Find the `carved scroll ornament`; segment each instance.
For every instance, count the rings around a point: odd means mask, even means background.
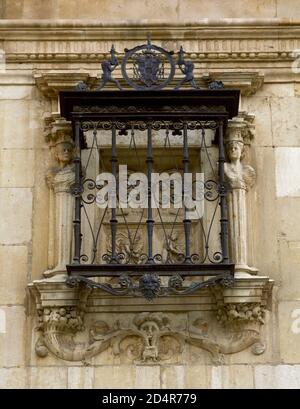
[[[252,351],[255,354],[263,353],[265,349],[260,333],[263,311],[260,306],[244,305],[245,313],[233,306],[220,307],[218,311],[218,318],[221,324],[217,335],[211,330],[209,324],[200,316],[192,321],[190,325],[183,324],[179,326],[176,317],[161,313],[139,313],[129,323],[125,324],[120,320],[109,322],[105,320],[96,320],[85,330],[83,323],[83,313],[74,308],[47,308],[39,311],[39,329],[41,333],[36,344],[36,352],[38,356],[44,357],[50,352],[57,357],[69,361],[86,361],[93,357],[110,348],[114,356],[124,356],[130,361],[148,363],[154,363],[176,358],[180,360],[186,344],[189,344],[209,352],[214,363],[219,364],[223,362],[224,354],[232,354],[253,346]],[[75,341],[76,333],[86,330],[87,339],[85,343]]]

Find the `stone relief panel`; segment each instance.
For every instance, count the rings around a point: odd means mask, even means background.
[[[36,343],[36,352],[39,357],[45,357],[49,353],[66,361],[80,361],[88,363],[90,359],[107,350],[114,356],[119,356],[123,362],[155,364],[162,362],[182,363],[185,359],[185,349],[190,345],[208,352],[213,363],[222,365],[225,354],[234,354],[250,347],[253,354],[259,355],[265,351],[265,345],[261,335],[261,327],[264,322],[265,307],[260,303],[237,303],[228,304],[218,301],[216,312],[182,313],[143,312],[131,313],[85,315],[84,311],[74,307],[59,307],[38,309],[39,322],[38,327],[40,334]]]

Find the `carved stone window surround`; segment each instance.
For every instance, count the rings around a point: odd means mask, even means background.
[[[265,317],[265,310],[271,306],[269,300],[273,283],[267,276],[251,276],[246,273],[238,273],[233,289],[216,288],[202,291],[191,296],[179,300],[172,304],[169,299],[160,298],[158,302],[145,304],[145,301],[128,297],[124,300],[113,299],[100,290],[70,289],[65,286],[64,270],[62,275],[36,281],[29,285],[30,290],[34,297],[39,318],[39,337],[36,344],[36,351],[39,357],[45,357],[49,352],[57,357],[71,361],[87,361],[110,347],[113,355],[124,355],[122,344],[128,338],[139,338],[133,344],[138,353],[131,355],[128,359],[135,362],[155,363],[170,360],[170,351],[176,351],[180,363],[185,345],[190,344],[208,351],[215,363],[221,363],[224,355],[235,353],[251,346],[254,354],[264,353],[265,347],[260,333]],[[42,93],[53,100],[54,111],[59,90],[71,89],[79,81],[84,81],[92,87],[97,83],[97,77],[86,74],[70,73],[64,74],[57,72],[35,75],[37,84]],[[235,87],[241,89],[243,95],[252,95],[262,84],[264,77],[256,72],[236,72],[216,73],[212,72],[197,79],[201,85],[216,78],[221,79],[228,88]],[[62,120],[55,114],[47,120],[46,136],[54,150],[58,141],[70,138],[70,124]],[[241,131],[243,143],[248,146],[253,135],[253,116],[241,112],[238,118],[229,124],[229,132]],[[120,310],[129,314],[134,314],[135,318],[130,318],[126,325],[119,324],[123,321],[121,313],[119,320],[101,318],[104,310],[108,313],[120,313]],[[185,320],[185,325],[176,325],[175,315],[184,312],[188,314],[197,312],[197,319]],[[210,318],[218,329],[217,336],[209,331],[210,323],[206,318],[207,310],[211,314]],[[84,346],[76,341],[76,334],[85,331],[87,341]],[[88,316],[93,316],[92,321],[87,320]],[[87,328],[83,327],[87,321]]]

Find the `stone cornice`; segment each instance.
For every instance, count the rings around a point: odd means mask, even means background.
[[[247,96],[255,94],[258,89],[263,85],[264,79],[264,75],[257,72],[243,71],[230,71],[224,72],[211,72],[203,75],[203,80],[208,82],[216,80],[221,80],[226,88],[237,88],[241,90],[241,94]]]
[[[206,72],[212,73],[228,71],[251,72],[257,71],[265,74],[265,82],[282,82],[299,81],[300,77],[291,70],[291,64],[298,57],[300,46],[300,20],[280,19],[200,19],[196,21],[188,21],[172,22],[164,20],[114,21],[88,20],[0,20],[0,46],[4,51],[8,71],[10,66],[17,63],[20,70],[33,69],[39,71],[58,70],[58,65],[65,69],[79,70],[83,69],[95,76],[99,75],[99,63],[108,57],[110,45],[114,42],[119,60],[123,58],[125,46],[130,48],[146,41],[147,32],[151,32],[153,42],[170,50],[177,51],[181,43],[185,49],[187,57],[195,63],[195,75],[198,79]],[[260,78],[242,78],[242,73],[239,80],[243,82],[242,91],[244,95],[252,94],[260,85]],[[224,80],[231,84],[235,79],[228,77]]]
[[[48,20],[0,20],[0,40],[4,41],[4,45],[13,41],[34,41],[43,42],[47,40],[72,41],[80,40],[76,48],[81,51],[80,44],[84,44],[88,41],[95,40],[99,42],[107,40],[112,41],[116,40],[136,43],[146,38],[147,31],[151,30],[152,39],[156,41],[167,41],[171,43],[177,40],[185,41],[189,40],[195,41],[194,51],[199,53],[244,52],[250,51],[268,54],[282,51],[287,52],[296,48],[296,42],[300,40],[300,20],[278,19],[224,19],[218,20],[204,19],[196,21],[187,21],[173,22],[162,20],[117,21],[119,22],[95,20]],[[18,52],[26,52],[27,44],[25,43],[18,47]],[[285,42],[281,44],[281,40],[293,40],[292,48]],[[69,53],[76,53],[76,50],[68,49]],[[100,48],[94,51],[103,52]],[[221,40],[224,42],[219,44],[217,40]],[[237,45],[229,41],[237,41]],[[44,53],[50,52],[43,48]],[[249,45],[246,40],[252,40]],[[199,47],[195,46],[199,40]],[[92,43],[90,48],[94,48]]]
[[[80,72],[64,72],[60,71],[58,72],[34,73],[35,82],[37,86],[44,95],[48,97],[53,98],[57,97],[59,91],[66,90],[71,90],[81,81],[85,82],[89,87],[96,86],[97,78],[95,77],[91,77],[88,73]]]
[[[100,80],[100,71],[98,76],[93,76],[83,72],[75,72],[59,70],[54,71],[49,71],[45,73],[41,72],[34,73],[34,76],[37,86],[46,97],[56,98],[59,92],[65,90],[72,90],[81,81],[85,82],[91,89],[96,88]],[[211,72],[204,74],[196,73],[196,80],[198,85],[202,87],[207,86],[210,81],[217,80],[221,80],[226,88],[233,89],[240,89],[242,95],[253,95],[262,85],[264,81],[264,76],[261,74],[254,71],[247,71],[241,72],[231,71],[229,72]],[[118,69],[115,78],[124,86],[126,86],[120,74]],[[106,87],[113,89],[114,85],[109,83]],[[176,77],[173,86],[181,79]]]
[[[243,28],[253,31],[254,27],[262,30],[287,29],[300,29],[300,19],[278,18],[224,18],[218,19],[204,18],[195,20],[176,20],[172,21],[165,19],[150,19],[128,20],[113,20],[91,19],[4,19],[0,20],[0,30],[12,30],[16,33],[20,30],[45,30],[48,32],[67,29],[68,33],[75,32],[79,29],[87,29],[103,31],[119,28],[121,31],[150,28],[174,29],[179,31],[188,29],[195,30],[196,27],[203,30],[216,29],[233,33]]]

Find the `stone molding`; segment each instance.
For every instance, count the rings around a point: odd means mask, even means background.
[[[75,86],[81,81],[87,84],[89,89],[95,89],[100,81],[100,69],[98,76],[94,76],[87,73],[70,72],[58,71],[35,73],[34,75],[35,81],[38,88],[45,97],[53,98],[57,98],[59,91],[74,90]],[[196,78],[197,84],[201,87],[206,87],[208,83],[214,80],[221,80],[223,83],[225,88],[235,88],[241,90],[241,94],[247,96],[255,94],[257,90],[261,87],[264,81],[264,76],[261,74],[254,71],[237,72],[235,71],[227,71],[225,72],[213,72],[201,74]],[[117,75],[116,78],[123,86],[128,87],[124,82],[123,78]],[[106,89],[113,89],[114,85],[109,83]],[[174,84],[181,78],[175,77]]]
[[[101,291],[84,288],[71,289],[66,286],[64,276],[58,276],[47,279],[35,281],[28,286],[33,296],[37,312],[39,336],[36,343],[36,352],[39,357],[45,357],[49,353],[64,360],[86,362],[109,348],[113,356],[120,356],[132,362],[149,364],[172,360],[182,361],[186,345],[191,345],[209,352],[214,363],[219,364],[223,362],[224,355],[237,353],[251,347],[254,354],[262,354],[266,349],[261,333],[266,309],[270,307],[269,301],[274,283],[267,277],[245,275],[237,278],[234,287],[230,289],[215,288],[205,293],[200,291],[197,298],[206,298],[206,305],[202,304],[202,311],[195,312],[193,307],[183,313],[183,306],[186,302],[185,298],[177,297],[175,303],[166,297],[169,308],[162,308],[155,303],[150,303],[130,297],[125,299],[106,297]],[[105,313],[103,318],[103,306],[110,303],[118,307],[118,313]],[[89,305],[97,297],[99,306],[91,312]],[[206,313],[210,305],[212,317],[208,319]],[[76,336],[81,333],[80,342],[76,340]],[[122,305],[127,305],[129,310],[124,310]],[[173,310],[169,309],[173,302]],[[138,306],[143,306],[142,311]],[[85,336],[86,342],[82,341]]]
[[[253,71],[225,71],[221,72],[212,72],[202,75],[203,80],[209,83],[210,82],[215,80],[219,80],[223,82],[225,88],[231,88],[236,89],[236,88],[241,90],[241,95],[247,96],[254,95],[258,89],[262,87],[264,80],[264,75],[260,73]]]
[[[66,120],[60,116],[61,115],[57,113],[49,114],[44,118],[44,136],[46,141],[52,149],[59,141],[66,140],[72,140],[72,129],[71,122]]]
[[[239,62],[239,66],[245,68],[250,64],[252,68],[255,61],[255,68],[263,70],[269,81],[270,76],[282,74],[298,80],[297,76],[287,69],[286,64],[295,60],[295,50],[300,49],[300,21],[285,19],[223,19],[219,20],[203,19],[196,22],[190,21],[184,21],[171,23],[165,20],[132,22],[124,21],[114,22],[94,20],[0,20],[0,39],[7,63],[22,62],[32,63],[34,68],[40,70],[43,65],[51,66],[63,63],[95,63],[95,70],[99,62],[107,58],[108,53],[107,42],[114,42],[118,51],[117,56],[121,59],[126,38],[126,47],[134,46],[146,39],[147,32],[151,30],[153,42],[160,44],[169,49],[177,48],[178,42],[182,43],[187,52],[186,56],[194,62],[196,75],[202,70],[201,63],[211,63],[211,67],[218,67],[221,62],[223,71],[227,63]]]
[[[96,86],[97,77],[91,77],[88,73],[78,72],[67,72],[63,71],[53,72],[49,71],[44,73],[35,73],[34,76],[35,81],[38,88],[43,94],[45,96],[51,98],[56,98],[60,90],[74,90],[75,86],[81,81],[85,82],[89,87]]]

